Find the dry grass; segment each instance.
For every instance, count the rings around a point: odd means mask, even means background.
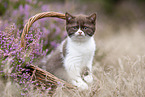
[[[103,58],[100,62],[96,62],[95,66],[94,67],[94,74],[99,81],[98,85],[96,81],[96,83],[99,87],[99,90],[97,95],[100,97],[107,97],[111,96],[115,97],[117,96],[122,97],[144,97],[145,95],[145,77],[144,79],[145,71],[145,44],[144,46],[145,37],[144,39],[145,36],[142,31],[144,30],[139,28],[136,26],[138,25],[134,26],[129,30],[125,30],[125,29],[120,30],[120,34],[114,35],[111,36],[97,42],[98,44],[99,51],[98,52],[99,55],[105,54]]]
[[[90,88],[88,91],[80,92],[76,91],[69,94],[63,93],[60,89],[57,93],[56,97],[61,97],[63,94],[63,97],[67,97],[71,95],[71,97],[118,97],[116,96],[123,97],[144,97],[145,95],[145,76],[144,78],[145,72],[145,44],[144,46],[145,36],[143,30],[144,28],[141,29],[139,25],[134,25],[129,29],[125,29],[124,27],[119,30],[119,33],[114,35],[113,32],[109,32],[112,33],[108,36],[106,36],[101,39],[96,39],[97,47],[98,49],[96,55],[93,69],[94,77],[94,82],[91,86],[90,84]],[[105,31],[111,31],[110,28],[109,29],[105,29]],[[95,38],[98,38],[97,34]],[[98,30],[100,30],[99,27]]]
[[[145,47],[144,43],[145,39],[145,35],[142,32],[143,29],[138,28],[136,24],[135,26],[128,30],[126,29],[119,30],[119,34],[114,35],[113,33],[109,36],[102,39],[96,39],[97,46],[98,50],[96,54],[93,71],[95,80],[94,79],[94,83],[90,86],[90,90],[82,92],[80,92],[76,91],[69,94],[63,93],[61,90],[57,91],[56,97],[61,97],[63,94],[63,97],[67,97],[71,95],[71,97],[118,97],[116,96],[123,97],[144,97],[145,95],[145,77],[144,79],[145,71]],[[132,33],[127,33],[130,32]]]
[[[90,89],[87,91],[82,92],[76,91],[65,91],[60,87],[59,87],[54,95],[54,97],[118,97],[116,96],[123,97],[144,97],[145,95],[145,76],[144,78],[145,72],[145,47],[144,43],[145,39],[145,34],[143,33],[144,29],[137,25],[132,25],[131,29],[121,28],[116,35],[112,32],[115,30],[111,30],[111,24],[110,26],[106,26],[106,29],[103,29],[103,31],[99,26],[95,39],[96,39],[97,49],[96,57],[95,57],[93,69],[94,77],[94,82],[91,86],[90,84]],[[20,96],[20,92],[18,89],[19,86],[8,81],[5,84],[1,79],[0,82],[0,93],[2,97],[18,97]],[[31,90],[30,89],[29,96],[32,97],[47,96],[46,92],[42,94],[37,91]],[[109,36],[105,36],[105,34],[110,32]],[[99,30],[100,32],[102,31],[103,35],[99,34]],[[99,35],[104,37],[99,38]]]
[[[16,83],[14,83],[9,80],[0,80],[0,95],[1,93],[0,97],[20,97],[21,95],[21,90],[20,92],[21,87]]]

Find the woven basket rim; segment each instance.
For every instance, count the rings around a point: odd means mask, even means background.
[[[28,20],[23,29],[21,37],[21,45],[20,43],[21,47],[23,47],[24,50],[26,45],[25,44],[25,37],[27,33],[28,35],[28,32],[33,23],[38,20],[44,18],[49,17],[53,17],[63,19],[65,20],[65,14],[57,12],[41,12],[43,13],[39,13],[33,16]]]

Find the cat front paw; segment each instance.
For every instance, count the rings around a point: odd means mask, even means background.
[[[88,76],[84,76],[84,80],[89,84],[93,82],[93,78],[92,75],[86,75]]]
[[[73,79],[72,84],[76,86],[81,90],[87,90],[88,89],[88,85],[81,79],[82,80],[74,80]]]

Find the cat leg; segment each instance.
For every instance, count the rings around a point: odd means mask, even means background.
[[[85,81],[89,84],[91,84],[93,81],[92,73],[90,71],[89,74],[85,76],[84,77],[84,81]]]
[[[83,69],[82,76],[83,80],[89,84],[93,82],[92,71],[92,65],[89,65]]]
[[[81,90],[87,90],[88,89],[88,85],[85,83],[81,77],[81,75],[80,70],[81,72],[80,68],[75,65],[70,65],[71,67],[70,68],[66,68],[68,74],[71,80],[71,83],[76,86]]]
[[[76,78],[78,79],[73,79],[72,82],[72,84],[76,86],[81,90],[87,90],[88,89],[88,85],[83,81],[81,77]]]

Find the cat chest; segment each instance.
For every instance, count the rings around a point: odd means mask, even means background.
[[[71,48],[68,50],[68,54],[74,56],[83,56],[81,57],[85,56],[83,57],[90,56],[91,56],[94,51],[91,47],[74,47],[76,48]]]
[[[76,65],[78,67],[86,66],[91,60],[93,56],[93,51],[92,50],[86,51],[82,51],[85,49],[81,50],[77,50],[71,49],[69,53],[68,51],[68,54],[66,56],[65,61],[68,67],[70,65],[71,66],[72,65]]]
[[[75,59],[74,60],[74,61],[81,62],[85,63],[83,62],[90,60],[94,54],[95,50],[95,46],[90,45],[88,46],[73,46],[75,47],[71,46],[69,47],[67,51],[67,56],[69,60]]]
[[[68,44],[66,46],[66,50],[65,63],[68,64],[74,64],[78,65],[76,64],[80,65],[79,64],[83,65],[84,63],[84,65],[88,63],[90,61],[91,61],[94,55],[95,49],[95,44],[94,40],[90,41],[83,43],[78,43],[70,41],[68,41]]]
[[[90,56],[93,52],[94,54],[95,48],[95,43],[91,42],[87,43],[77,44],[73,43],[75,44],[71,43],[73,44],[68,44],[67,46],[67,50],[68,54],[74,55],[79,56],[77,55],[84,56]]]

